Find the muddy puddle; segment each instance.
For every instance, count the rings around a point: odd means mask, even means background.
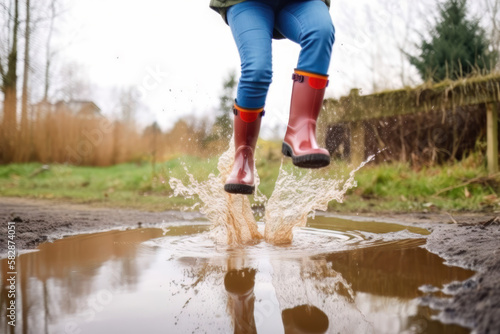
[[[420,247],[425,243],[426,230],[393,224],[346,220],[332,217],[317,216],[314,220],[310,219],[305,227],[295,229],[292,244],[285,246],[275,246],[263,241],[244,246],[231,246],[214,243],[208,222],[174,222],[146,228],[73,236],[40,245],[38,251],[22,254],[17,259],[17,324],[15,328],[7,325],[6,318],[2,316],[0,332],[31,333],[468,333],[468,329],[440,323],[429,308],[420,306],[418,298],[430,293],[440,295],[444,285],[453,281],[463,281],[473,275],[471,271],[445,265],[442,259]],[[1,302],[2,314],[6,314],[7,296],[7,259],[2,261],[2,285]],[[263,234],[264,226],[259,223],[258,228]]]

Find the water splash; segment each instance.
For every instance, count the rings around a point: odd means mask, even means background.
[[[341,179],[330,179],[321,177],[318,171],[314,170],[305,171],[294,168],[291,172],[287,172],[281,165],[278,178],[273,192],[266,205],[266,213],[264,218],[265,226],[265,241],[275,244],[286,244],[291,242],[293,237],[293,228],[297,226],[301,227],[305,226],[309,216],[314,217],[316,210],[326,211],[328,207],[328,203],[333,200],[342,203],[346,192],[358,184],[354,179],[355,173],[367,163],[373,160],[374,156],[372,155],[358,167],[354,170],[350,172],[349,177],[345,182]]]
[[[281,166],[274,190],[269,200],[258,190],[259,178],[255,168],[256,193],[254,197],[254,202],[265,204],[265,241],[274,244],[290,244],[293,237],[293,228],[297,226],[305,226],[308,216],[314,217],[315,210],[327,211],[328,202],[335,200],[342,203],[345,193],[357,185],[354,176],[357,171],[375,157],[371,156],[350,174],[347,180],[321,177],[320,172],[313,170],[304,170],[293,167],[292,171],[288,172]],[[200,198],[200,210],[213,225],[212,232],[217,242],[235,245],[254,243],[260,241],[263,237],[257,229],[257,225],[248,196],[230,194],[224,191],[224,183],[231,171],[234,159],[234,146],[229,144],[229,149],[220,156],[218,164],[219,175],[210,174],[206,181],[197,181],[185,166],[184,168],[189,179],[189,183],[185,185],[178,179],[171,176],[169,183],[174,192],[173,196],[181,196],[187,198]]]
[[[257,224],[253,214],[248,196],[227,194],[223,189],[226,178],[230,174],[232,166],[234,154],[234,148],[231,144],[230,147],[219,159],[218,165],[219,175],[210,174],[206,181],[197,181],[185,166],[184,168],[189,179],[189,183],[185,185],[177,178],[171,177],[169,183],[174,192],[173,196],[181,196],[187,198],[195,198],[197,195],[201,202],[200,210],[212,224],[212,234],[217,242],[233,245],[253,243],[262,239],[262,235],[257,231]],[[260,180],[256,174],[256,186]]]

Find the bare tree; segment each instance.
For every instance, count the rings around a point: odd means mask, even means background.
[[[26,5],[25,9],[26,13],[25,30],[24,60],[23,78],[22,95],[21,118],[21,131],[23,132],[27,131],[28,126],[28,85],[30,65],[30,44],[31,30],[30,13],[31,11],[30,0],[26,0]]]
[[[409,46],[411,42],[410,38],[415,32],[416,27],[413,27],[414,20],[412,18],[413,14],[415,10],[413,1],[406,4],[406,10],[402,5],[400,8],[400,19],[404,20],[404,24],[394,24],[394,20],[391,20],[390,29],[393,36],[395,36],[395,44],[399,54],[399,67],[400,65],[399,74],[400,79],[402,87],[410,85],[408,70],[409,63],[407,59],[407,53]]]
[[[19,0],[14,0],[13,9],[11,5],[8,9],[7,8],[11,22],[7,23],[9,30],[8,36],[7,36],[10,47],[7,51],[7,59],[6,64],[0,57],[0,74],[2,78],[1,89],[4,96],[3,107],[2,131],[3,135],[2,141],[3,155],[0,159],[4,161],[10,161],[12,157],[14,148],[14,144],[17,131],[16,115],[17,89],[17,67],[18,53],[17,55],[18,45],[19,17]],[[10,31],[11,24],[12,27]]]
[[[500,0],[483,0],[483,5],[485,9],[483,12],[487,15],[490,22],[488,32],[489,30],[489,40],[493,49],[500,53]],[[500,61],[497,61],[496,65],[496,69],[500,71]]]
[[[46,42],[45,50],[46,54],[44,76],[44,82],[43,101],[48,101],[48,97],[50,86],[50,82],[51,64],[55,53],[52,49],[51,45],[54,29],[54,23],[56,18],[58,14],[56,8],[57,0],[51,0],[49,7],[50,12],[49,17],[49,24]]]
[[[126,123],[130,123],[134,121],[139,105],[137,88],[133,87],[129,87],[121,90],[119,94],[120,112],[120,118]]]
[[[29,85],[30,59],[30,50],[31,28],[31,11],[30,0],[25,0],[25,18],[24,47],[23,76],[22,87],[21,110],[21,117],[20,130],[18,134],[18,141],[16,146],[17,148],[15,154],[14,160],[20,162],[26,161],[30,154],[31,148],[29,140],[30,136],[28,116]]]
[[[25,31],[24,59],[23,79],[22,94],[21,120],[21,131],[25,131],[27,128],[28,117],[27,113],[28,105],[28,85],[30,65],[30,39],[31,35],[30,16],[31,8],[30,4],[30,0],[26,0],[26,4],[25,8],[26,12]]]
[[[85,69],[81,64],[74,62],[70,62],[63,65],[59,74],[57,75],[60,81],[54,94],[58,99],[67,100],[88,100],[91,94],[91,88],[88,80],[85,74],[86,73]]]

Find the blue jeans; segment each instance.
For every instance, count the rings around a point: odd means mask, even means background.
[[[237,104],[244,108],[260,108],[264,106],[269,86],[272,80],[272,45],[273,30],[277,31],[287,38],[302,46],[296,69],[326,75],[329,67],[335,32],[327,6],[321,0],[297,0],[293,1],[281,0],[248,0],[230,7],[227,13],[227,19],[239,52],[241,60],[241,75],[237,92]]]

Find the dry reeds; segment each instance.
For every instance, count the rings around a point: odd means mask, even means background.
[[[87,107],[76,110],[66,103],[51,104],[45,101],[32,106],[28,126],[21,131],[19,128],[9,132],[2,131],[0,138],[0,163],[18,162],[65,163],[76,165],[105,166],[127,162],[161,161],[179,155],[210,156],[215,151],[219,151],[220,146],[225,146],[218,140],[211,140],[207,134],[206,124],[197,124],[189,120],[179,120],[170,132],[164,134],[156,124],[147,127],[143,132],[132,122],[118,121],[112,121],[102,115],[99,110]]]

